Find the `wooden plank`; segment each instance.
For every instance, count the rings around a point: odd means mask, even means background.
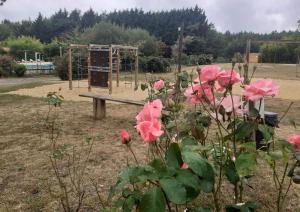
[[[101,119],[105,118],[106,114],[106,104],[105,100],[99,99],[94,98],[93,101],[93,108],[94,118],[97,119]]]
[[[143,106],[145,103],[146,102],[138,101],[131,100],[125,99],[117,98],[109,96],[104,96],[92,94],[81,94],[78,96],[83,97],[85,97],[90,98],[103,100],[117,102],[122,103],[135,105],[139,106]]]
[[[88,48],[88,45],[74,44],[70,44],[70,47],[73,48]]]

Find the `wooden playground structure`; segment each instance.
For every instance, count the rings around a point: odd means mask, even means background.
[[[100,45],[92,44],[86,45],[74,44],[70,44],[68,52],[68,70],[69,90],[73,90],[73,81],[72,60],[73,55],[72,53],[74,49],[84,49],[88,51],[87,59],[88,81],[88,90],[90,93],[92,87],[109,88],[109,94],[112,94],[113,86],[113,73],[116,72],[116,77],[117,87],[119,87],[120,75],[120,65],[121,57],[120,53],[124,52],[128,52],[134,55],[134,84],[136,88],[138,81],[138,65],[139,67],[138,58],[138,48],[133,46],[113,45]]]

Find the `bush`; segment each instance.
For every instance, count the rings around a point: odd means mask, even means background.
[[[35,52],[42,52],[44,45],[37,39],[32,37],[26,36],[20,36],[22,37],[14,38],[10,38],[4,42],[6,43],[6,46],[10,48],[10,54],[16,58],[16,59],[20,60],[24,58],[24,50],[27,50],[27,59],[35,59]]]
[[[0,79],[3,75],[3,70],[1,66],[0,67]]]
[[[211,64],[213,60],[213,56],[209,54],[194,55],[190,55],[182,54],[181,63],[184,65],[204,65]]]
[[[61,80],[67,80],[68,78],[68,61],[67,56],[63,56],[65,57],[56,57],[54,61],[55,69],[56,73]]]
[[[4,76],[4,77],[12,75],[13,72],[12,71],[13,69],[12,68],[15,64],[15,63],[12,57],[4,55],[3,55],[1,56],[0,57],[0,66],[2,70],[2,75],[0,76]]]
[[[27,71],[26,66],[21,64],[17,64],[15,65],[14,66],[14,71],[17,76],[18,77],[22,77],[24,76],[26,71]]]
[[[163,72],[168,72],[169,70],[170,64],[168,60],[164,58],[158,57],[141,57],[139,61],[139,66],[142,71],[147,72],[152,72],[156,73]]]

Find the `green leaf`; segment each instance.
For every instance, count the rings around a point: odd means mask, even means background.
[[[177,143],[172,143],[169,148],[167,152],[166,153],[166,157],[167,165],[176,168],[180,168],[183,162],[181,154],[180,149]]]
[[[272,152],[269,152],[269,155],[273,161],[279,160],[283,158],[283,154],[282,151],[278,150],[276,150]]]
[[[160,185],[170,201],[176,204],[184,204],[187,200],[187,194],[186,190],[182,184],[182,183],[177,180],[173,177],[168,177],[170,178],[164,178],[159,181]]]
[[[248,176],[255,170],[256,166],[256,155],[252,153],[241,153],[237,158],[235,162],[235,167],[236,165],[237,172],[241,178],[242,177]]]
[[[256,142],[245,142],[247,143],[242,143],[240,146],[241,150],[244,150],[246,152],[251,152],[255,153],[257,152],[256,149]]]
[[[198,153],[189,151],[184,151],[183,154],[184,160],[195,173],[199,176],[203,178],[209,179],[210,178],[214,178],[214,172],[212,167],[208,162],[207,160],[201,157]]]
[[[182,139],[181,143],[183,146],[196,145],[197,145],[197,141],[193,138],[189,137],[185,137],[183,138]]]
[[[161,189],[159,188],[152,188],[146,192],[142,198],[139,206],[140,212],[164,212],[165,210],[166,203],[164,195]]]
[[[197,174],[200,178],[200,184],[201,190],[203,190],[205,192],[211,192],[213,188],[214,184],[214,172],[213,168],[209,162],[205,159],[203,158],[197,153],[195,152],[185,151],[183,152],[184,160],[188,165],[190,169]]]
[[[187,197],[189,201],[195,198],[199,195],[201,187],[200,182],[200,181],[197,175],[195,175],[192,171],[188,170],[180,169],[182,170],[178,170],[176,177],[176,180],[183,184],[187,192]]]
[[[236,140],[244,140],[244,139],[249,137],[257,127],[257,124],[254,122],[241,122],[241,123],[237,125],[236,134],[235,136]]]
[[[240,179],[236,169],[235,165],[231,160],[225,167],[225,174],[230,183],[235,184],[238,182],[239,182]]]
[[[266,125],[259,124],[258,127],[258,129],[261,133],[262,131],[263,136],[265,141],[269,141],[272,137],[272,133],[271,129],[273,128],[271,128]]]
[[[212,181],[208,179],[202,179],[200,182],[200,184],[201,190],[207,193],[209,193],[213,191],[214,185],[214,181]]]
[[[154,167],[155,174],[160,178],[165,177],[169,177],[174,176],[176,172],[175,170],[176,169],[172,167],[168,167],[159,159],[155,159],[149,164],[153,169]]]

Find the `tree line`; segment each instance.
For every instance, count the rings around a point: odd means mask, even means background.
[[[62,43],[94,41],[117,42],[111,36],[118,38],[114,33],[118,32],[114,27],[110,27],[104,32],[95,28],[96,24],[112,23],[112,25],[136,30],[133,34],[137,34],[143,30],[148,32],[147,40],[148,47],[153,50],[148,54],[158,54],[158,48],[161,56],[171,58],[178,42],[178,28],[184,24],[184,56],[187,60],[195,55],[199,55],[203,54],[210,55],[216,61],[227,61],[234,56],[235,52],[244,53],[247,39],[258,40],[300,40],[300,35],[299,31],[289,31],[266,33],[264,34],[249,32],[232,33],[228,31],[224,33],[218,32],[212,23],[208,20],[204,10],[197,6],[192,8],[176,9],[166,11],[146,12],[141,9],[131,9],[109,12],[97,13],[92,8],[82,14],[80,10],[76,9],[69,12],[65,9],[61,9],[49,17],[45,17],[40,13],[35,20],[25,20],[17,22],[12,22],[4,19],[0,25],[0,41],[4,41],[22,36],[31,36],[47,44],[58,41]],[[251,47],[253,52],[260,52],[264,54],[273,54],[277,51],[277,55],[286,55],[284,61],[295,62],[297,56],[286,56],[298,53],[298,49],[286,44],[275,45],[269,44],[267,49],[266,47],[258,44]],[[119,41],[129,43],[136,39],[123,38],[129,34],[123,36]],[[272,56],[264,57],[267,62],[272,62]],[[103,37],[108,35],[109,33],[110,37]],[[290,53],[281,53],[285,51]],[[278,62],[284,62],[279,59]]]

